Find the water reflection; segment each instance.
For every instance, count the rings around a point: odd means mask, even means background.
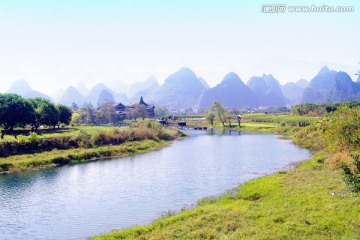
[[[206,196],[218,194],[235,186],[240,182],[284,168],[288,163],[305,159],[310,156],[308,151],[294,146],[290,141],[282,140],[273,135],[257,135],[234,131],[219,131],[208,129],[207,131],[201,130],[190,130],[184,131],[193,136],[184,140],[175,142],[170,146],[159,151],[137,156],[116,160],[107,160],[47,169],[28,173],[12,174],[0,177],[0,239],[77,239],[109,231],[115,228],[123,228],[138,224],[146,224],[158,217],[160,212],[172,209],[179,209],[194,203],[199,199]]]

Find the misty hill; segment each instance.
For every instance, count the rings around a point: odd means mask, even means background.
[[[325,65],[319,72],[310,82],[308,87],[305,89],[301,102],[304,103],[324,103],[327,95],[329,92],[334,82],[337,72],[333,70],[331,72]]]
[[[133,83],[130,87],[128,91],[128,96],[130,96],[132,98],[140,92],[148,92],[148,93],[154,90],[160,86],[157,80],[154,76],[150,76],[146,81]],[[141,98],[139,97],[135,98],[137,99]]]
[[[309,86],[309,82],[308,81],[304,79],[301,79],[297,81],[296,84],[300,87],[304,89],[308,87]]]
[[[7,92],[10,93],[15,93],[21,95],[27,92],[33,91],[32,90],[32,89],[26,80],[20,79],[22,80],[18,80],[14,81],[10,87]]]
[[[296,83],[290,82],[285,84],[284,84],[281,89],[282,89],[282,92],[285,98],[288,99],[290,104],[293,105],[299,104],[305,88],[303,88]]]
[[[343,72],[339,72],[332,70],[330,71],[327,67],[323,67],[320,71],[311,81],[309,85],[305,90],[301,102],[304,103],[317,103],[319,104],[327,102],[332,102],[354,100],[358,99],[358,84],[353,82],[347,73]]]
[[[51,101],[53,101],[51,97],[45,94],[38,91],[32,89],[26,80],[15,80],[10,87],[7,92],[10,93],[15,93],[20,95],[25,98],[34,98],[38,97],[47,99]]]
[[[128,101],[128,99],[125,94],[116,92],[111,89],[104,84],[102,83],[98,83],[100,84],[96,84],[90,91],[86,98],[87,103],[88,102],[91,102],[93,106],[97,106],[98,101],[100,94],[104,89],[112,94],[115,101],[116,102],[121,102],[126,104]]]
[[[115,100],[112,93],[109,91],[105,89],[101,91],[98,98],[97,105],[98,106],[102,106],[105,102],[109,103],[113,102],[114,104]]]
[[[225,107],[229,108],[233,108],[256,107],[257,105],[257,101],[256,97],[252,91],[245,85],[236,73],[231,72],[227,74],[224,78],[221,83],[212,88],[205,90],[202,94],[199,101],[199,107],[203,109],[208,108],[212,105],[214,101],[218,101],[222,103]]]
[[[155,90],[150,93],[147,97],[148,101],[152,101],[157,103],[157,105],[162,105],[166,106],[169,110],[175,110],[195,107],[202,92],[205,88],[202,82],[197,78],[195,74],[191,69],[187,68],[182,68],[166,78],[164,84]]]
[[[72,103],[76,103],[79,107],[83,106],[86,101],[85,97],[82,95],[80,93],[75,87],[71,86],[69,86],[64,93],[59,101],[59,103],[69,106],[73,105],[72,104]]]
[[[209,89],[210,87],[206,81],[201,77],[199,77],[198,80],[202,83],[205,88],[205,89]]]
[[[79,92],[81,95],[86,96],[89,94],[89,91],[87,87],[82,83],[78,83],[76,86],[76,88]]]
[[[35,90],[30,90],[32,91],[29,91],[20,95],[25,98],[36,98],[38,97],[46,99],[52,102],[53,102],[53,99],[49,96],[45,94]]]
[[[255,95],[257,99],[259,107],[260,106],[264,106],[279,107],[286,106],[286,100],[282,93],[282,91],[279,82],[271,75],[265,75],[265,74],[261,77],[253,77],[248,81],[247,86],[252,90]]]
[[[113,80],[109,82],[108,81],[107,85],[113,92],[125,94],[125,95],[130,96],[128,91],[130,87],[131,86],[119,80]]]
[[[356,82],[353,82],[349,75],[346,73],[341,71],[336,74],[334,82],[326,98],[326,102],[343,102],[351,100],[355,100],[359,101],[360,99],[360,83]]]

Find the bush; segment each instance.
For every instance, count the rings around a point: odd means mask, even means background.
[[[51,161],[55,164],[62,165],[70,163],[70,159],[69,158],[61,157],[57,157],[55,158]]]
[[[359,154],[356,154],[352,156],[352,164],[354,165],[353,168],[349,167],[348,165],[343,162],[340,164],[340,168],[343,170],[344,176],[344,180],[349,187],[352,192],[356,193],[360,193],[360,158]]]
[[[0,163],[0,172],[4,171],[8,171],[12,166],[13,168],[13,164],[9,163]]]

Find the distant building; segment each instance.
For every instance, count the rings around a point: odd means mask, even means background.
[[[138,105],[142,105],[146,107],[146,109],[148,117],[154,117],[155,115],[155,106],[153,105],[148,104],[145,102],[144,101],[142,95],[139,102],[140,103],[133,103],[126,106],[124,104],[120,103],[116,105],[114,107],[120,119],[128,119],[132,118],[131,113]]]

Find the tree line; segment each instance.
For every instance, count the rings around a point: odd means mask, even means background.
[[[68,107],[64,105],[59,104],[55,104],[46,99],[42,98],[38,98],[26,99],[16,94],[10,93],[0,94],[0,126],[6,131],[12,131],[16,128],[19,127],[19,128],[30,127],[32,131],[37,131],[40,126],[53,127],[60,126],[61,123],[66,125],[70,124],[72,115],[72,110]]]
[[[314,116],[321,117],[325,115],[326,113],[330,113],[333,112],[342,107],[353,108],[360,106],[360,102],[356,101],[347,101],[349,102],[328,103],[320,105],[318,104],[309,103],[297,105],[292,107],[291,112],[291,114],[295,115],[306,116]]]

